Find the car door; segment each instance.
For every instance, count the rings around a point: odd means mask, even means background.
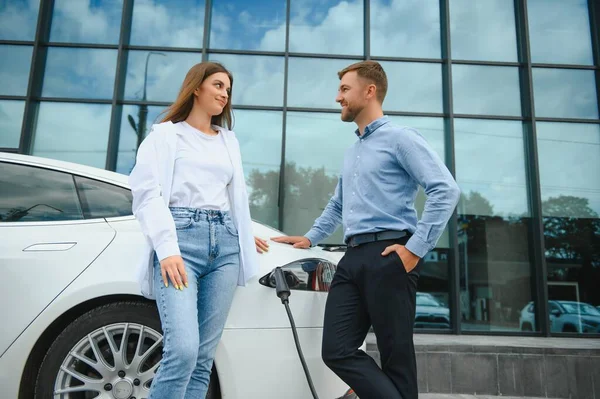
[[[108,246],[115,236],[115,232],[102,218],[85,220],[78,192],[75,185],[74,176],[68,173],[18,163],[0,162],[0,271],[2,275],[0,282],[0,319],[2,323],[2,333],[0,337],[0,356],[19,335],[43,310],[66,287]]]

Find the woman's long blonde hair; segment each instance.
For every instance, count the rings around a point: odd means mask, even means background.
[[[167,108],[165,116],[161,122],[165,122],[170,121],[174,123],[184,121],[189,115],[192,109],[194,102],[194,91],[199,88],[206,78],[216,73],[221,72],[226,73],[230,79],[231,89],[233,88],[233,76],[223,65],[213,62],[202,62],[193,66],[187,73],[177,97],[173,104]],[[233,117],[231,105],[231,91],[230,91],[228,101],[221,114],[213,116],[211,122],[214,125],[220,126],[229,129],[233,129]]]

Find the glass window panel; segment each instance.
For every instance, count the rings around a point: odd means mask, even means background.
[[[25,101],[10,101],[0,100],[0,148],[18,148],[20,139],[22,123],[24,113]]]
[[[280,111],[262,111],[236,110],[234,131],[239,142],[247,184],[252,218],[277,229],[279,225],[279,209],[278,205],[279,193],[279,180],[281,161],[281,156],[283,117]]]
[[[141,142],[146,137],[154,123],[160,123],[161,114],[167,107],[139,105],[122,105],[122,115],[119,138],[119,147],[117,157],[117,161],[116,172],[129,175],[134,166],[138,145],[138,141]],[[138,138],[138,130],[141,136]]]
[[[388,90],[383,105],[384,110],[388,111],[423,112],[443,112],[442,83],[442,73],[441,64],[418,63],[408,62],[380,62],[385,71],[388,79]]]
[[[78,220],[83,219],[72,175],[35,167],[6,163],[0,163],[0,190],[3,194],[0,198],[0,222],[22,222]]]
[[[552,333],[566,332],[595,333],[600,332],[600,314],[595,313],[593,307],[600,307],[600,292],[597,285],[600,278],[600,179],[598,178],[600,169],[600,125],[537,122],[537,137],[542,203],[549,299],[559,311],[550,315]]]
[[[39,106],[39,110],[36,124],[33,147],[33,155],[83,164],[104,169],[106,161],[107,147],[111,113],[111,106],[98,104],[56,103],[48,103],[42,102]]]
[[[479,0],[475,2],[468,0],[450,0],[450,18],[452,54],[452,58],[457,59],[489,61],[503,61],[514,62],[518,60],[517,53],[514,3],[503,0]]]
[[[210,48],[270,51],[284,51],[285,47],[286,23],[286,0],[266,0],[258,2],[239,2],[234,5],[230,1],[222,0],[213,0],[212,5],[210,43]]]
[[[285,190],[283,230],[290,235],[303,235],[309,230],[315,220],[322,212],[334,192],[343,164],[344,151],[358,139],[355,134],[356,124],[341,122],[339,114],[310,113],[306,112],[287,112],[286,141]],[[343,243],[343,236],[341,227],[324,243]]]
[[[92,1],[70,0],[55,0],[51,23],[50,42],[96,43],[111,44],[117,44],[119,40],[123,2],[122,0],[98,0]]]
[[[460,270],[460,293],[462,330],[512,331],[522,329],[535,329],[534,325],[527,326],[521,318],[521,310],[532,301],[530,251],[530,238],[531,220],[527,190],[524,136],[522,123],[517,121],[494,121],[463,119],[455,119],[455,145],[457,181],[463,192],[457,209],[459,225],[458,235]],[[494,149],[495,155],[490,157],[490,149]]]
[[[205,12],[205,0],[144,0],[134,2],[130,44],[138,45],[176,47],[201,48],[203,44],[203,35]]]
[[[540,117],[575,118],[598,118],[598,103],[595,82],[594,71],[588,70],[533,68],[533,84],[536,116]]]
[[[288,96],[287,101],[289,106],[320,108],[331,108],[340,109],[340,105],[335,102],[340,81],[337,74],[341,70],[357,61],[347,60],[296,58],[290,57],[289,62],[288,91]]]
[[[208,57],[211,61],[220,62],[232,73],[234,80],[231,100],[233,105],[251,105],[274,106],[283,106],[284,61],[284,57],[253,56],[237,55],[212,54]]]
[[[362,0],[306,0],[302,1],[291,1],[291,7],[289,47],[291,52],[299,52],[329,54],[339,54],[362,55],[364,51],[364,9]]]
[[[130,190],[119,186],[79,176],[75,176],[76,185],[84,216],[87,219],[116,217],[132,215],[132,194]]]
[[[40,0],[13,0],[11,1],[3,1],[0,5],[0,40],[16,40],[33,41],[35,38]]]
[[[42,91],[42,96],[49,97],[84,98],[101,99],[112,99],[116,69],[117,54],[116,50],[97,49],[49,48]]]
[[[588,9],[588,0],[527,0],[531,55],[533,63],[556,63],[593,65],[590,23]]]
[[[370,48],[372,56],[431,58],[441,58],[440,13],[438,0],[405,0],[401,1],[383,0],[375,0],[370,2],[370,21],[371,37]]]
[[[32,54],[32,46],[0,45],[0,59],[5,60],[12,60],[9,62],[4,62],[0,63],[0,95],[8,95],[25,96],[27,91]]]
[[[518,68],[514,67],[480,66],[464,65],[452,65],[453,96],[454,112],[458,114],[476,114],[522,116]]]
[[[149,51],[130,51],[128,59],[126,83],[125,86],[125,100],[144,100],[144,93],[146,93],[146,100],[151,101],[160,101],[171,102],[175,100],[185,77],[190,68],[196,64],[201,62],[202,58],[201,53],[182,53]]]

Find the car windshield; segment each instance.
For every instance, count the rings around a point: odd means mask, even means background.
[[[567,313],[600,316],[600,311],[588,304],[582,303],[561,303],[561,304]]]
[[[437,307],[442,306],[439,303],[432,298],[427,296],[419,295],[418,295],[416,301],[417,305],[426,306],[435,306]]]

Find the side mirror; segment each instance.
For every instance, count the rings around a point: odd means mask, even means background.
[[[550,314],[556,317],[560,317],[561,315],[561,313],[559,309],[552,309],[550,312]]]

